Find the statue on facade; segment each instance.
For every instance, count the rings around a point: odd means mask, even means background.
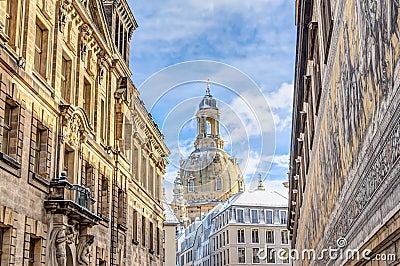
[[[74,242],[75,233],[73,226],[67,226],[63,225],[60,227],[54,228],[50,236],[50,249],[49,260],[51,266],[66,266],[66,245]]]
[[[77,258],[78,266],[88,266],[90,261],[89,257],[91,250],[91,246],[94,242],[94,235],[87,235],[86,237],[79,242],[77,250]]]
[[[68,19],[68,14],[72,4],[72,0],[63,0],[60,2],[59,17],[59,28],[61,32],[63,32]]]

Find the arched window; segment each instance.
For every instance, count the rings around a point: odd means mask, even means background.
[[[208,119],[206,122],[206,131],[207,135],[211,134],[212,132],[211,127],[211,123]]]
[[[195,180],[191,179],[189,181],[189,192],[194,192],[194,181]]]
[[[210,147],[214,147],[214,142],[210,142]]]
[[[222,179],[218,177],[217,179],[216,177],[216,190],[219,191],[217,190],[222,190]]]

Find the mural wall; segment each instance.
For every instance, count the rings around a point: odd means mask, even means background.
[[[360,243],[355,236],[356,227],[361,224],[367,208],[376,208],[379,194],[392,187],[392,193],[397,186],[392,170],[400,154],[400,135],[398,123],[399,114],[397,108],[400,104],[398,93],[400,68],[399,59],[400,48],[399,46],[400,34],[399,11],[400,5],[398,0],[349,0],[345,1],[336,1],[333,11],[334,26],[327,64],[322,66],[323,93],[317,125],[315,144],[312,151],[310,172],[307,178],[307,183],[301,217],[299,223],[297,248],[315,248],[319,249],[329,246],[336,247],[336,240],[341,237],[354,238],[354,245]],[[319,11],[314,3],[314,19],[319,21]],[[399,198],[390,203],[394,206],[400,202]],[[383,218],[385,213],[381,212]]]

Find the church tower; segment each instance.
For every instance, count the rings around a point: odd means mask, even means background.
[[[206,93],[199,105],[199,109],[196,114],[197,121],[197,125],[198,133],[197,138],[194,144],[196,149],[207,148],[216,148],[223,149],[224,143],[221,137],[220,132],[220,111],[217,107],[217,102],[212,96],[210,92],[210,85],[208,82]]]
[[[200,216],[204,213],[206,213],[219,203],[227,200],[231,195],[244,189],[244,184],[243,177],[236,158],[229,155],[224,149],[224,142],[220,133],[220,119],[221,113],[217,106],[217,102],[211,94],[210,85],[208,82],[206,92],[200,103],[199,108],[196,114],[197,124],[197,136],[194,145],[194,150],[187,159],[180,161],[180,178],[183,191],[183,196],[187,204],[187,212],[191,221]]]

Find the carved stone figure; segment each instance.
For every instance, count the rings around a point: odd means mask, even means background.
[[[61,32],[63,32],[68,18],[68,14],[72,4],[72,0],[61,0],[60,4],[59,17],[59,28]]]
[[[84,60],[88,51],[88,46],[89,40],[91,36],[92,32],[89,26],[90,25],[85,24],[81,26],[80,31],[80,51],[81,59]]]
[[[94,235],[88,235],[87,234],[86,239],[82,239],[79,243],[77,250],[77,258],[78,266],[88,266],[90,262],[90,258],[91,246],[94,242]]]
[[[54,228],[50,236],[50,249],[49,260],[51,266],[66,266],[67,261],[66,260],[66,245],[72,243],[74,234],[74,230],[72,226],[67,226],[63,225],[60,227]]]

